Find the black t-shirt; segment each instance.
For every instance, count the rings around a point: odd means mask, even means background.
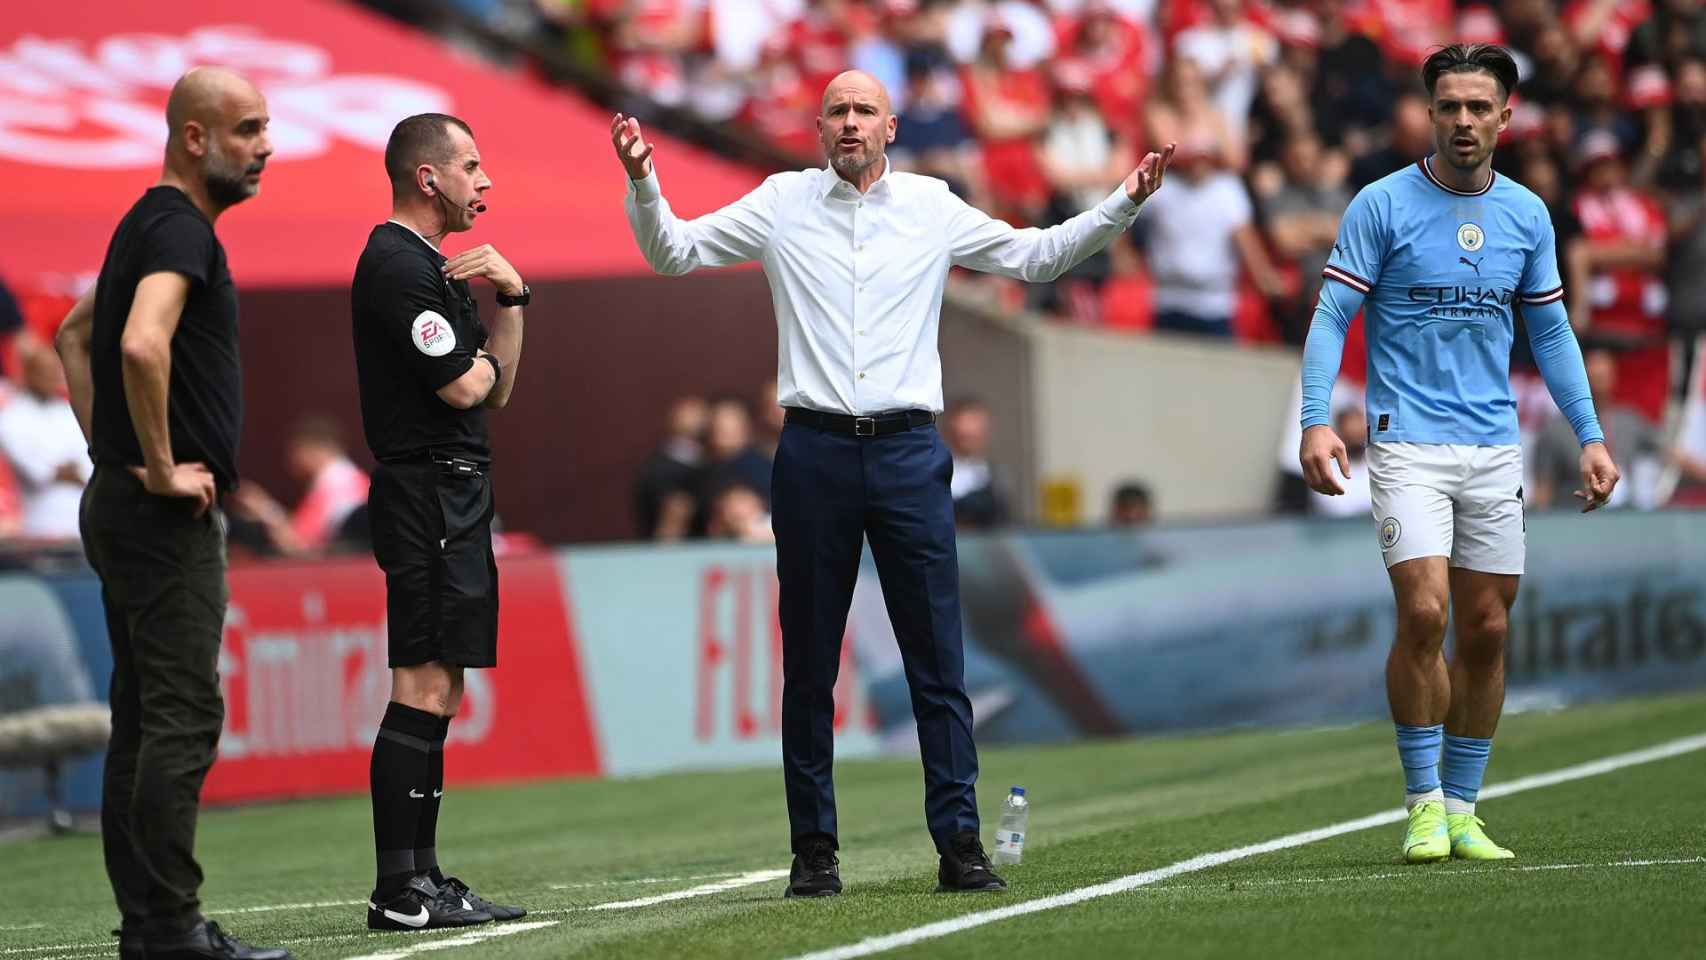
[[[168,394],[168,427],[174,461],[206,463],[221,490],[230,491],[237,482],[237,451],[243,411],[237,296],[224,251],[211,224],[180,189],[158,185],[148,190],[122,219],[110,242],[97,285],[92,333],[93,425],[92,456],[98,461],[143,466],[142,453],[125,396],[121,341],[139,282],[148,275],[161,272],[179,273],[190,281],[190,289],[170,344],[171,366]]]
[[[483,346],[488,335],[465,281],[446,281],[440,268],[446,259],[407,227],[389,221],[374,228],[358,263],[352,287],[353,332],[364,429],[369,447],[379,461],[407,460],[431,452],[489,462],[489,442],[483,407],[460,410],[441,400],[436,391],[459,378],[473,366],[476,349]]]

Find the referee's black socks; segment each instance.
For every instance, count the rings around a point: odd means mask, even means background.
[[[443,884],[445,875],[439,870],[436,855],[436,830],[444,780],[444,746],[451,717],[438,717],[432,748],[427,755],[426,782],[421,791],[427,795],[417,802],[420,804],[413,851],[415,874],[427,874],[435,884]]]
[[[375,890],[377,902],[395,898],[416,873],[416,838],[423,816],[423,804],[430,801],[434,826],[436,821],[438,801],[433,795],[435,788],[429,784],[430,771],[435,761],[441,779],[444,720],[437,715],[395,702],[389,703],[378,731],[369,768],[377,868]]]

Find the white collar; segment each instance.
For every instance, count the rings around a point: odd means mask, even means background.
[[[826,164],[825,168],[820,168],[824,173],[826,185],[823,190],[823,196],[827,196],[836,189],[838,184],[846,184],[851,189],[855,189],[852,184],[842,179],[834,169],[832,164]],[[887,190],[892,190],[892,185],[888,180],[892,166],[885,152],[884,159],[884,171],[868,190],[867,194],[880,186]]]
[[[398,225],[403,227],[418,238],[436,253],[442,255],[440,250],[432,245],[426,238],[413,228],[406,224],[394,218],[388,218],[387,222]]]

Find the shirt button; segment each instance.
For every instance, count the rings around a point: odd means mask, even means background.
[[[866,374],[863,372],[858,373],[858,378],[862,380],[866,378]]]

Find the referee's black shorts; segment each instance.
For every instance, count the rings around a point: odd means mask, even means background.
[[[463,667],[495,667],[497,660],[498,591],[491,535],[494,501],[487,467],[462,460],[433,458],[415,462],[380,464],[372,476],[368,505],[375,558],[386,576],[390,667],[397,668],[437,661]]]

